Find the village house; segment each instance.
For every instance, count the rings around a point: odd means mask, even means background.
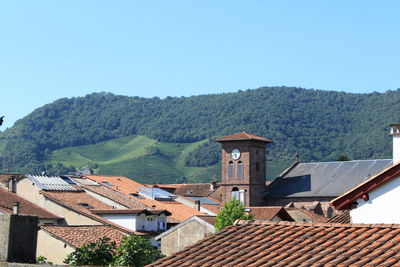
[[[40,225],[53,225],[62,224],[64,220],[63,217],[58,216],[39,206],[5,189],[0,188],[0,214],[15,214],[26,215],[37,216],[39,221],[38,221]]]
[[[161,251],[163,254],[168,256],[183,249],[188,246],[193,244],[211,234],[215,233],[215,229],[216,217],[207,215],[198,215],[190,218],[156,237],[155,240],[161,240]],[[293,219],[285,209],[281,207],[253,207],[251,208],[246,208],[246,213],[251,214],[257,219],[261,220],[276,221],[294,221]]]
[[[111,242],[115,242],[119,246],[124,236],[127,236],[127,233],[122,232],[109,225],[96,225],[74,226],[55,226],[45,225],[40,227],[40,231],[38,233],[38,244],[42,244],[37,248],[37,256],[42,256],[54,264],[63,264],[64,259],[77,248],[81,247],[83,245],[95,242],[101,237],[109,237]]]
[[[398,203],[397,200],[400,200],[400,124],[392,124],[390,134],[393,138],[393,159],[394,165],[389,167],[365,181],[361,183],[335,199],[331,201],[331,205],[336,209],[340,211],[349,211],[350,219],[352,223],[376,223],[395,224],[400,223],[400,216],[393,208],[394,203]]]

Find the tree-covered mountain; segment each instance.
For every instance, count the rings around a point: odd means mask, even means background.
[[[54,164],[45,163],[55,150],[73,146],[82,146],[131,135],[145,136],[162,142],[189,143],[231,134],[244,130],[271,139],[275,142],[268,147],[268,160],[288,164],[298,152],[302,161],[313,161],[334,160],[340,155],[347,155],[350,159],[390,158],[391,148],[387,124],[400,122],[400,90],[382,93],[356,94],[341,92],[282,87],[265,87],[254,90],[239,91],[235,93],[217,94],[186,97],[146,98],[121,96],[108,93],[94,93],[84,97],[64,98],[37,109],[0,134],[0,167],[2,171],[13,172],[38,173],[44,170],[55,173],[65,172],[69,169],[61,164]],[[185,161],[186,166],[205,166],[214,165],[218,160],[218,146],[210,142],[205,142],[186,156]]]

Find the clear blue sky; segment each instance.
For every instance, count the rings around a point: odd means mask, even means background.
[[[150,97],[185,96],[234,91],[265,86],[290,86],[351,92],[382,92],[400,87],[399,75],[400,53],[400,1],[214,1],[87,1],[26,1],[0,1],[0,115],[6,115],[6,122],[0,129],[4,129],[42,105],[63,97],[82,96],[92,92],[107,91],[122,95]]]

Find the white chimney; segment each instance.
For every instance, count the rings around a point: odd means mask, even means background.
[[[400,162],[400,124],[390,124],[391,129],[390,134],[393,138],[393,165],[394,165]]]

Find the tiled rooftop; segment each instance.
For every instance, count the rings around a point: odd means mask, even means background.
[[[351,223],[351,219],[350,212],[347,210],[331,218],[326,222],[331,223],[341,223],[346,224]]]
[[[0,188],[0,210],[5,213],[11,214],[13,210],[13,202],[20,202],[20,214],[37,216],[41,219],[62,219],[62,218],[52,213],[21,197],[4,189]]]
[[[43,230],[47,232],[54,237],[76,248],[88,243],[95,242],[102,237],[108,237],[119,245],[126,234],[124,234],[111,226],[107,225],[100,225],[96,226],[41,226],[41,230]]]
[[[112,210],[113,207],[102,202],[82,191],[72,192],[54,192],[42,191],[42,194],[47,198],[52,200],[60,205],[72,210],[76,212],[84,215],[105,225],[111,225],[115,228],[122,231],[127,233],[131,233],[132,231],[109,221],[92,212],[92,210]],[[135,232],[136,235],[141,233]],[[82,204],[88,204],[84,206]]]
[[[254,215],[254,219],[261,220],[271,220],[278,216],[279,217],[283,220],[292,221],[293,221],[293,219],[285,209],[281,207],[250,207],[247,209],[250,209],[250,214]]]
[[[83,176],[97,182],[123,193],[128,196],[149,207],[159,210],[167,210],[172,214],[167,219],[169,223],[177,223],[182,222],[191,217],[195,215],[204,215],[204,213],[200,212],[193,208],[187,206],[183,204],[176,201],[161,201],[153,200],[146,198],[141,199],[137,199],[129,195],[132,193],[137,193],[141,187],[145,187],[145,186],[130,179],[126,177],[109,176],[105,176],[86,175]],[[112,185],[104,184],[103,182],[107,182]]]
[[[315,213],[311,211],[306,210],[301,208],[285,208],[285,209],[293,219],[297,222],[304,222],[304,219],[306,222],[319,223],[324,223],[329,219]]]
[[[214,140],[219,142],[230,141],[245,141],[249,140],[256,141],[260,141],[266,143],[272,143],[273,141],[269,139],[261,137],[251,134],[245,132],[241,132],[241,133],[234,134],[232,135],[219,138],[218,138]]]
[[[144,204],[131,198],[124,194],[118,191],[106,186],[102,185],[86,185],[81,187],[85,189],[93,192],[112,200],[128,208],[135,209],[144,209],[149,208]]]
[[[174,266],[244,266],[252,267],[259,266],[282,266],[286,267],[309,266],[400,266],[400,225],[362,225],[351,224],[347,225],[339,224],[308,224],[291,222],[245,221],[238,221],[236,224],[208,237],[185,249],[168,257],[163,258],[150,265],[159,267]]]

